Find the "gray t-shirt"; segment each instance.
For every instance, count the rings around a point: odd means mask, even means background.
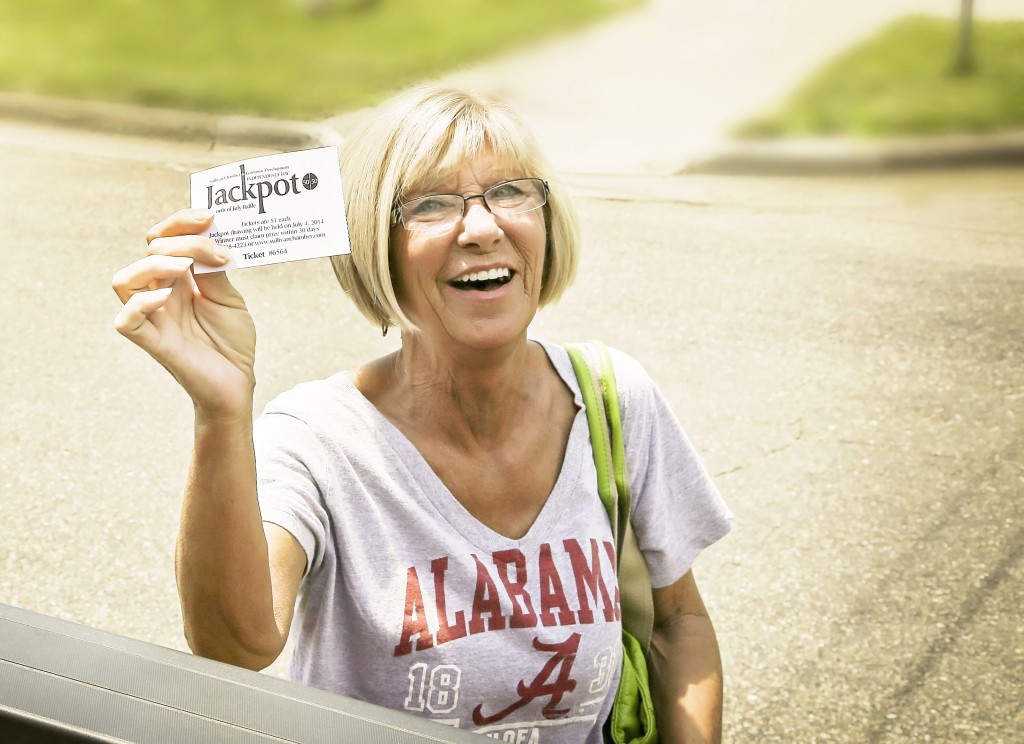
[[[344,374],[298,386],[269,403],[256,426],[258,489],[263,518],[294,534],[308,559],[292,633],[295,644],[290,676],[296,681],[475,731],[505,741],[557,744],[600,743],[621,666],[619,595],[609,522],[599,497],[585,411],[571,363],[561,346],[542,344],[553,365],[573,393],[578,409],[557,481],[537,519],[523,539],[512,540],[482,525],[454,498],[409,440],[367,401]],[[700,551],[727,533],[733,519],[663,397],[637,362],[613,349],[633,495],[632,520],[655,587],[669,586],[687,571]]]

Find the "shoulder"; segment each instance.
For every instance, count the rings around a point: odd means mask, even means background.
[[[306,428],[317,434],[335,432],[340,424],[350,431],[374,427],[375,421],[370,404],[353,384],[351,372],[340,372],[326,379],[304,382],[280,394],[267,403],[259,419],[259,425],[265,428],[284,426],[293,428],[284,421],[299,422]]]
[[[351,384],[348,372],[340,372],[325,379],[302,382],[290,389],[279,394],[267,403],[263,411],[264,415],[280,413],[303,418],[305,414],[327,405],[343,403],[350,398],[355,391]]]
[[[623,380],[630,383],[650,384],[650,378],[641,363],[625,352],[612,346],[606,346],[611,357],[614,370],[617,380]],[[544,349],[556,370],[570,377],[575,377],[569,355],[564,345],[551,342],[539,340],[535,341]]]
[[[645,400],[649,404],[656,390],[656,385],[641,363],[627,353],[614,347],[607,346],[611,360],[621,405],[625,408],[634,403],[642,404]],[[571,388],[578,394],[579,388],[569,355],[565,347],[561,345],[540,341],[548,355],[552,364]]]
[[[362,395],[352,382],[349,373],[339,373],[326,379],[301,383],[270,401],[254,424],[254,441],[258,464],[266,468],[269,462],[302,463],[303,468],[315,474],[318,480],[325,481],[340,467],[348,468],[355,463],[379,463],[381,457],[391,448],[389,428],[385,420]]]
[[[640,362],[628,354],[614,347],[608,347],[620,395],[632,393],[636,391],[648,391],[654,389],[654,382]]]

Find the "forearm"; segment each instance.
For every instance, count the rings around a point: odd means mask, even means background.
[[[176,572],[186,637],[194,653],[249,668],[263,668],[277,656],[283,643],[281,631],[275,622],[267,545],[257,499],[251,417],[210,421],[197,414],[193,454],[182,509],[176,556]]]
[[[682,614],[655,629],[651,643],[650,658],[652,690],[661,742],[665,744],[716,744],[721,741],[723,695],[723,672],[717,639],[710,618],[705,614]]]

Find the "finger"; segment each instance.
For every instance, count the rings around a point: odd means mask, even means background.
[[[188,273],[194,262],[192,258],[175,256],[153,255],[141,259],[118,271],[113,277],[112,288],[124,304],[136,293],[163,288]]]
[[[201,297],[222,306],[238,309],[247,309],[244,300],[239,292],[230,281],[227,272],[223,271],[197,274],[193,277]]]
[[[178,235],[197,234],[202,232],[208,227],[214,216],[214,212],[210,210],[194,209],[183,209],[171,215],[153,226],[147,231],[146,238],[147,242],[151,242],[157,238]]]
[[[199,235],[179,235],[155,238],[149,243],[147,251],[149,255],[185,256],[194,259],[198,262],[211,266],[220,266],[226,263],[230,258],[230,254],[227,249],[221,246],[208,237]]]
[[[149,317],[166,304],[172,292],[172,288],[162,288],[133,294],[127,301],[115,318],[114,324],[115,328],[119,333],[151,353],[158,347],[160,333]]]

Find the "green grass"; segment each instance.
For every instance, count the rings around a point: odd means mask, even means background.
[[[402,87],[637,4],[640,0],[459,0],[336,0],[334,11],[316,17],[305,10],[301,0],[0,0],[0,90],[25,92],[198,110],[297,118],[322,117],[374,103]]]
[[[976,69],[973,75],[958,76],[951,73],[955,49],[955,21],[913,16],[897,22],[878,35],[835,59],[803,85],[779,110],[746,122],[736,132],[739,137],[763,137],[841,135],[868,138],[891,136],[990,132],[1024,127],[1024,22],[975,22],[973,45]]]

